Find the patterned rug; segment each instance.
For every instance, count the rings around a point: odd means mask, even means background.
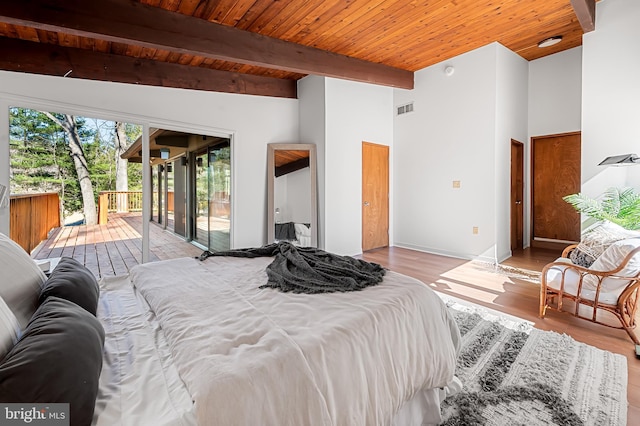
[[[533,271],[514,267],[505,265],[485,262],[475,260],[471,262],[471,266],[479,270],[480,270],[506,276],[530,282],[539,285],[541,273],[537,271]]]
[[[534,329],[529,322],[457,300],[445,298],[445,302],[454,315],[462,336],[462,347],[455,374],[463,383],[462,391],[446,399],[442,405],[444,425],[611,425],[626,425],[627,411],[627,358],[576,341],[566,335]]]

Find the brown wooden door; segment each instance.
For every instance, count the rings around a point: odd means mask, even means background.
[[[532,138],[532,202],[533,206],[532,221],[532,245],[543,246],[545,242],[555,242],[566,243],[580,240],[580,216],[572,207],[561,198],[567,195],[580,192],[581,186],[581,133],[573,133],[569,134]]]
[[[389,227],[389,146],[363,142],[362,149],[362,250],[366,251],[376,248],[387,247],[389,243],[388,231]]]
[[[512,139],[511,142],[511,229],[511,250],[523,249],[523,228],[524,216],[523,208],[524,186],[524,146],[522,143]]]

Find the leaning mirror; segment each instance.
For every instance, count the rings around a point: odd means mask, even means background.
[[[268,145],[268,216],[267,220],[268,234],[268,243],[280,241],[289,241],[296,245],[302,246],[317,247],[317,212],[316,171],[316,148],[314,144],[285,144],[275,143]]]

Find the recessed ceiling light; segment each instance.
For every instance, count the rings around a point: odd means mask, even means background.
[[[549,47],[554,45],[562,41],[562,36],[554,36],[543,40],[538,43],[538,47],[540,48]]]

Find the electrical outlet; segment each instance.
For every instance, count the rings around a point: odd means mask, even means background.
[[[472,232],[475,236],[476,235],[479,233],[479,228],[476,226],[474,226],[472,230]]]
[[[454,180],[453,183],[453,188],[456,188],[457,189],[461,187],[461,182],[458,180]]]

